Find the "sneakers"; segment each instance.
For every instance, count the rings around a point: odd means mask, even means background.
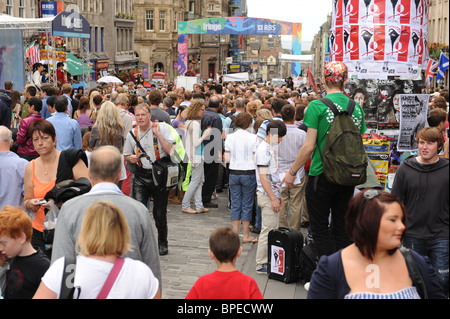
[[[266,275],[267,275],[267,265],[263,264],[265,265],[263,265],[259,268],[256,271],[257,274]]]
[[[307,292],[308,291],[310,286],[310,282],[308,282],[304,284],[304,288]]]

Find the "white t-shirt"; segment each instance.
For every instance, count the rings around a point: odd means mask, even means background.
[[[141,145],[144,149],[146,153],[150,158],[152,162],[156,161],[155,151],[154,147],[152,127],[150,126],[146,132],[142,132],[138,127],[138,133],[139,141]],[[136,154],[136,142],[128,132],[124,146],[123,153],[126,156]],[[162,136],[170,145],[175,143],[173,139],[171,131],[166,123],[159,123],[160,132]],[[143,168],[148,169],[152,169],[152,164],[146,157],[142,157],[141,160]],[[162,147],[161,143],[158,139],[158,146],[160,155],[160,159],[161,158],[167,155]],[[134,130],[132,130],[132,131],[134,135]]]
[[[255,159],[255,155],[258,144],[257,136],[247,131],[242,129],[238,129],[233,133],[227,135],[225,142],[225,152],[230,153],[230,163],[229,168],[233,170],[256,170]]]
[[[272,190],[277,198],[280,199],[282,190],[280,184],[280,171],[278,165],[278,160],[275,148],[270,145],[263,139],[258,146],[256,153],[256,163],[257,167],[267,167],[267,177],[271,186]],[[259,173],[258,169],[256,174],[257,180],[257,191],[267,195],[261,183]]]
[[[129,258],[125,258],[123,266],[116,280],[109,293],[107,299],[150,299],[154,298],[159,288],[159,281],[153,274],[150,268],[141,261]],[[74,287],[81,287],[78,299],[96,299],[113,266],[112,263],[84,256],[78,256],[76,265]],[[63,275],[64,261],[64,256],[54,262],[47,271],[41,281],[51,290],[59,296],[61,288],[61,280]],[[74,298],[78,297],[74,295]]]

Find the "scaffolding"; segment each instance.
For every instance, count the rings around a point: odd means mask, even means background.
[[[52,34],[52,24],[55,17],[43,18],[20,18],[4,14],[0,14],[0,30],[22,30],[23,47],[25,48],[29,46],[34,40],[33,40],[37,33],[44,32]],[[82,54],[81,59],[83,62],[83,71],[82,80],[85,86],[90,75],[90,67],[89,52],[86,48],[85,38],[82,38]],[[55,37],[51,35],[49,58],[51,56],[52,64],[55,68],[56,64],[56,60]],[[56,72],[53,72],[53,77],[48,79],[53,85],[57,86]],[[24,55],[24,65],[27,65],[25,54]],[[26,69],[23,70],[26,80]]]

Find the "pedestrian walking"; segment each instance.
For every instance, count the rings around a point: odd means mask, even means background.
[[[249,235],[249,227],[252,216],[253,206],[255,201],[256,185],[256,169],[255,156],[258,145],[258,141],[256,135],[248,131],[252,125],[252,118],[249,113],[241,112],[236,117],[234,121],[235,131],[227,136],[225,142],[225,161],[229,163],[229,176],[230,208],[230,218],[235,232],[239,233],[239,226],[242,221],[243,234],[242,243],[258,242],[257,240]]]
[[[130,229],[124,214],[117,205],[107,201],[98,201],[87,208],[77,241],[77,248],[79,252],[76,261],[73,287],[74,285],[74,299],[147,299],[160,298],[159,283],[148,266],[141,261],[132,259],[128,257],[121,257],[131,249],[130,242]],[[54,299],[59,298],[62,285],[67,284],[62,282],[65,257],[56,260],[42,278],[42,282],[33,299]],[[115,280],[110,278],[110,274],[117,274]],[[104,287],[110,287],[105,292]]]
[[[191,166],[191,176],[188,189],[184,195],[182,203],[182,212],[191,214],[204,213],[210,211],[204,207],[202,199],[202,188],[205,176],[204,175],[203,142],[211,133],[211,128],[207,128],[203,133],[201,127],[201,119],[205,111],[205,104],[203,99],[193,99],[187,111],[187,120],[185,124],[186,130],[184,144]],[[192,198],[194,200],[195,210],[190,207],[190,202]]]

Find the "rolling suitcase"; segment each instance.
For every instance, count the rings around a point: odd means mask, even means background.
[[[303,236],[300,230],[293,230],[288,228],[280,227],[281,228],[271,230],[268,235],[268,274],[269,278],[289,283],[298,281],[299,276],[299,256],[303,246]]]

